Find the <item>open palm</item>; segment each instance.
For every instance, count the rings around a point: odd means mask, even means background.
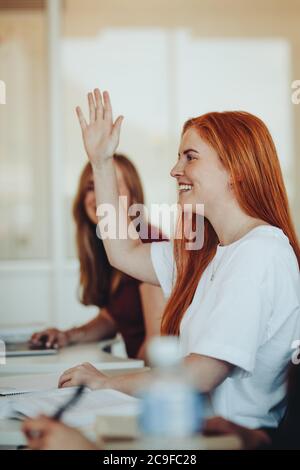
[[[89,124],[86,120],[80,107],[76,107],[77,114],[82,131],[84,145],[89,159],[94,168],[95,168],[108,158],[112,157],[115,152],[119,142],[121,126],[123,117],[119,116],[113,124],[112,109],[108,92],[104,92],[102,97],[99,89],[95,89],[93,93],[88,93],[89,115]]]

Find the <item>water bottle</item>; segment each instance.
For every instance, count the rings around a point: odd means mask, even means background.
[[[144,436],[156,438],[172,438],[171,440],[174,444],[174,439],[188,438],[201,430],[202,420],[203,416],[202,409],[202,396],[191,383],[183,367],[178,338],[170,336],[155,337],[148,346],[148,355],[150,363],[153,368],[153,376],[141,392],[141,413],[139,419],[140,428]]]

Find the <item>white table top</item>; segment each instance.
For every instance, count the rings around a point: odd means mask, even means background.
[[[177,449],[204,450],[238,450],[242,448],[242,444],[239,438],[235,436],[226,435],[226,436],[207,437],[201,436],[192,437],[181,442],[177,442],[177,446],[174,446],[174,438],[169,442],[162,444],[161,439],[150,443],[149,440],[122,440],[118,441],[114,440],[106,442],[104,449],[107,450],[116,450],[157,449],[168,449],[172,450]],[[26,445],[26,440],[21,430],[22,423],[20,421],[12,420],[0,420],[0,448],[15,447],[23,445]]]
[[[6,358],[6,364],[0,366],[0,376],[6,375],[25,374],[61,373],[69,368],[84,362],[89,362],[98,369],[102,370],[125,369],[129,368],[131,369],[144,367],[144,362],[141,360],[122,358],[121,359],[101,350],[107,343],[99,343],[95,343],[69,346],[60,350],[55,355],[43,356],[15,357]]]
[[[56,388],[60,373],[46,374],[45,375],[34,374],[30,376],[29,374],[21,375],[21,374],[13,376],[8,375],[0,377],[0,388],[17,387],[20,383],[22,388],[31,388],[40,387],[41,383],[43,384],[43,388],[47,389]],[[14,419],[0,419],[0,448],[2,447],[6,448],[10,446],[16,447],[25,444],[25,439],[21,430],[22,422]],[[108,370],[104,373],[108,375],[115,375],[147,371],[149,368],[139,368],[135,367],[131,368],[129,366],[126,368]],[[0,397],[0,401],[8,399],[6,397]]]

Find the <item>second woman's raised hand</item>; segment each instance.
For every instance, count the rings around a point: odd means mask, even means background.
[[[80,107],[77,107],[76,110],[79,121],[81,127],[84,144],[88,157],[93,167],[96,168],[104,161],[109,158],[112,157],[116,150],[119,142],[120,133],[123,116],[119,116],[113,123],[112,109],[108,92],[104,91],[102,96],[99,89],[95,89],[93,93],[88,93],[89,117],[89,124],[86,120]]]

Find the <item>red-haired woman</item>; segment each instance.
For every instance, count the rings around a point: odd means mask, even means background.
[[[246,112],[213,112],[190,120],[184,125],[177,162],[170,173],[178,182],[179,200],[182,212],[191,205],[195,220],[200,217],[204,223],[204,239],[202,249],[190,250],[184,238],[145,246],[139,239],[104,239],[104,247],[112,265],[136,278],[162,287],[169,299],[162,320],[161,334],[180,335],[182,352],[186,366],[192,368],[200,390],[211,394],[212,414],[223,416],[249,428],[272,427],[277,425],[284,411],[285,385],[284,376],[292,352],[291,347],[292,341],[299,338],[300,296],[300,249],[289,211],[288,202],[276,149],[266,126],[260,119]],[[86,122],[81,110],[77,109],[86,151],[93,168],[97,200],[97,204],[110,203],[118,210],[117,182],[112,157],[118,145],[122,116],[113,123],[109,95],[96,90],[89,94],[90,122]],[[109,378],[87,364],[65,372],[60,379],[60,387],[71,386],[82,381],[92,388],[113,388],[133,394],[140,382],[150,378],[151,372]]]
[[[96,305],[100,310],[96,317],[82,326],[62,331],[55,328],[50,328],[32,335],[31,342],[33,347],[38,347],[46,335],[46,347],[61,347],[71,344],[84,342],[97,341],[113,337],[118,333],[122,333],[128,357],[145,359],[146,342],[153,336],[159,333],[163,308],[165,303],[161,289],[146,283],[142,283],[123,273],[110,265],[102,241],[97,235],[96,231],[97,221],[93,173],[91,164],[87,163],[82,172],[79,183],[77,194],[74,201],[73,212],[76,228],[77,249],[80,263],[80,300],[83,305]],[[118,193],[127,199],[129,206],[133,204],[144,204],[144,195],[139,175],[133,163],[126,157],[120,154],[113,154],[114,169],[116,173]],[[157,241],[163,239],[162,235],[155,227],[148,225],[145,218],[143,218],[146,230],[143,242],[151,242],[151,238]]]

